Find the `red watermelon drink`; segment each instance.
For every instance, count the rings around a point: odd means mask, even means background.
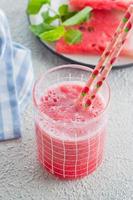
[[[104,147],[106,134],[107,124],[107,114],[106,110],[108,105],[110,96],[109,89],[107,82],[101,90],[100,94],[96,98],[92,109],[84,110],[81,105],[75,106],[75,102],[81,92],[83,86],[88,78],[88,74],[92,71],[89,68],[75,65],[68,65],[55,68],[47,72],[35,85],[34,90],[35,119],[36,135],[37,141],[38,159],[45,169],[51,173],[61,178],[68,179],[75,179],[83,177],[91,173],[96,170],[101,163],[103,159]]]

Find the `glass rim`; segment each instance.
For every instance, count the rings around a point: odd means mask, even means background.
[[[48,70],[35,81],[33,89],[33,101],[35,109],[37,110],[42,117],[48,120],[53,123],[57,123],[62,125],[62,124],[66,125],[70,125],[75,124],[77,126],[82,125],[82,126],[87,124],[90,123],[91,123],[97,119],[101,116],[106,112],[109,105],[111,96],[111,92],[110,87],[107,80],[105,80],[105,83],[108,89],[109,95],[108,100],[105,107],[98,115],[98,116],[95,117],[91,119],[89,119],[83,122],[62,122],[62,120],[57,121],[48,116],[47,114],[40,112],[40,108],[39,110],[37,103],[37,99],[35,95],[37,88],[38,85],[47,75],[48,74],[57,70],[59,70],[65,68],[67,69],[68,67],[71,68],[75,69],[79,69],[83,70],[87,72],[91,72],[94,70],[91,68],[86,66],[75,64],[65,64],[67,65],[62,65],[54,67],[53,68]]]

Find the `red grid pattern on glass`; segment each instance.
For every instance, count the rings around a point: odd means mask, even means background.
[[[45,168],[51,173],[61,178],[67,178],[69,179],[80,178],[89,174],[96,170],[97,168],[101,163],[103,158],[103,154],[105,139],[106,132],[105,129],[100,130],[96,135],[89,139],[84,141],[76,141],[76,137],[74,142],[60,140],[53,138],[42,130],[39,126],[36,125],[36,134],[38,153],[38,158],[39,160],[42,164],[44,168]]]

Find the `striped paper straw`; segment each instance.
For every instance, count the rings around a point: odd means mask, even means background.
[[[103,53],[99,61],[92,74],[91,74],[89,79],[86,85],[83,89],[78,100],[79,101],[80,101],[88,94],[90,86],[92,85],[95,79],[101,72],[102,71],[107,60],[110,56],[113,50],[113,48],[118,38],[121,34],[125,26],[126,23],[127,25],[128,20],[131,18],[133,10],[133,5],[130,5],[128,9],[121,21],[111,41]]]
[[[131,5],[127,12],[125,16],[129,16],[128,20],[127,18],[122,19],[122,21],[126,23],[123,24],[126,24],[122,28],[119,34],[117,34],[117,38],[115,33],[116,40],[115,45],[116,46],[111,46],[110,44],[111,48],[109,50],[110,53],[107,55],[105,57],[103,62],[105,62],[107,60],[106,66],[101,68],[103,68],[102,71],[99,76],[97,76],[99,73],[96,75],[97,79],[96,83],[93,90],[92,90],[90,95],[89,93],[87,100],[85,102],[85,108],[88,108],[92,103],[95,98],[97,93],[103,84],[110,72],[112,68],[112,66],[116,60],[119,55],[126,40],[126,38],[132,27],[133,23],[133,5]],[[94,77],[93,73],[94,75],[95,69],[90,78],[90,80],[93,75]],[[129,11],[130,9],[130,13]]]

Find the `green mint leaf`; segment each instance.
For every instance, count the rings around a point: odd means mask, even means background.
[[[53,28],[54,30],[54,26],[48,25],[50,24],[42,23],[38,25],[30,25],[30,27],[29,27],[32,33],[33,33],[37,36],[39,36],[41,33],[52,30]]]
[[[62,21],[63,22],[69,18],[73,16],[78,12],[76,11],[69,11],[69,6],[66,4],[64,4],[60,6],[58,10],[59,13]]]
[[[59,19],[59,15],[53,15],[55,16],[50,16],[44,21],[48,24],[50,24],[57,19]]]
[[[52,42],[59,40],[60,38],[64,36],[65,32],[65,28],[63,26],[59,26],[54,29],[46,32],[45,32],[41,34],[40,33],[40,37],[43,41]]]
[[[77,12],[78,11],[71,11],[73,12],[69,12],[62,16],[61,17],[62,22],[63,22],[75,15]]]
[[[59,19],[59,15],[50,16],[49,11],[44,12],[42,13],[43,21],[48,24],[50,24],[57,19]]]
[[[68,29],[70,30],[67,30],[64,37],[66,42],[71,45],[74,44],[80,43],[82,39],[82,32],[78,30],[72,29]]]
[[[46,11],[41,13],[41,15],[44,20],[45,21],[49,16],[49,11],[48,10]]]
[[[65,14],[68,13],[69,9],[69,8],[67,4],[64,4],[60,6],[58,10],[58,11],[60,15],[61,16],[67,15]]]
[[[52,0],[29,0],[28,7],[27,8],[27,12],[29,15],[33,15],[38,13],[43,5],[46,4],[50,4],[50,1]]]
[[[91,7],[87,7],[83,9],[79,12],[70,18],[63,22],[63,25],[66,26],[71,26],[80,24],[86,21],[87,21],[88,17],[89,19],[90,13],[92,10],[92,8]]]

